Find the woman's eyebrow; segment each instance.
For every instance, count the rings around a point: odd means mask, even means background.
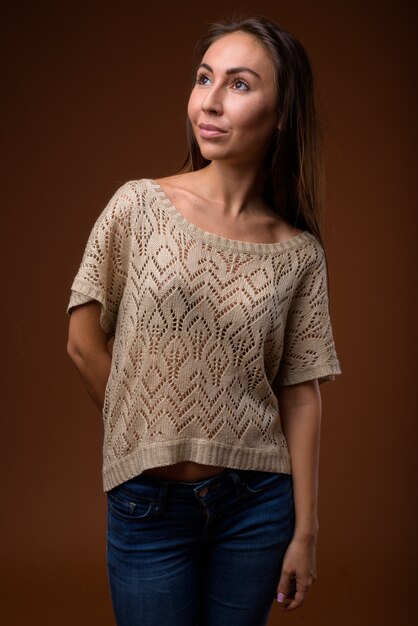
[[[227,75],[232,74],[244,72],[248,72],[254,75],[258,78],[261,78],[259,74],[253,70],[247,67],[241,66],[237,67],[231,68],[225,71]],[[200,63],[199,68],[203,67],[213,73],[213,69],[206,63]]]

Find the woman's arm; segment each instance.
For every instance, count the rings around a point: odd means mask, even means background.
[[[291,601],[282,609],[288,611],[301,606],[308,590],[316,576],[316,545],[318,529],[317,507],[321,413],[321,398],[318,381],[312,380],[300,384],[281,386],[278,391],[278,397],[282,428],[288,444],[291,460],[296,521],[294,535],[285,555],[280,582],[277,589],[279,602]]]
[[[73,308],[70,318],[67,352],[81,375],[84,385],[98,408],[102,411],[104,402],[105,390],[111,368],[111,347],[109,348],[109,336],[102,328],[100,324],[100,316],[101,306],[96,300]]]

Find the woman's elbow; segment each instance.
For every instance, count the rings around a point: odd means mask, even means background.
[[[84,361],[85,355],[85,350],[83,350],[83,346],[73,336],[69,335],[67,341],[67,347],[66,345],[67,354],[70,358],[77,366],[80,362]]]

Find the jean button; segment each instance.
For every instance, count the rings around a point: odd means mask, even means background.
[[[207,487],[203,487],[205,488],[200,489],[198,493],[198,495],[202,497],[206,496],[208,492],[208,488]]]

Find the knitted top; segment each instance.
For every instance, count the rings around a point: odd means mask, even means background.
[[[186,219],[172,203],[158,183],[152,179],[130,180],[117,189],[93,227],[77,274],[73,282],[67,313],[75,306],[94,299],[101,304],[100,323],[104,330],[115,335],[110,375],[106,386],[104,406],[103,486],[104,492],[148,469],[188,460],[199,463],[234,468],[291,473],[291,464],[286,440],[281,429],[278,401],[275,392],[278,385],[289,385],[317,378],[320,383],[333,379],[341,370],[335,349],[329,311],[325,256],[322,246],[310,232],[304,231],[281,243],[256,243],[230,239],[204,230]]]

